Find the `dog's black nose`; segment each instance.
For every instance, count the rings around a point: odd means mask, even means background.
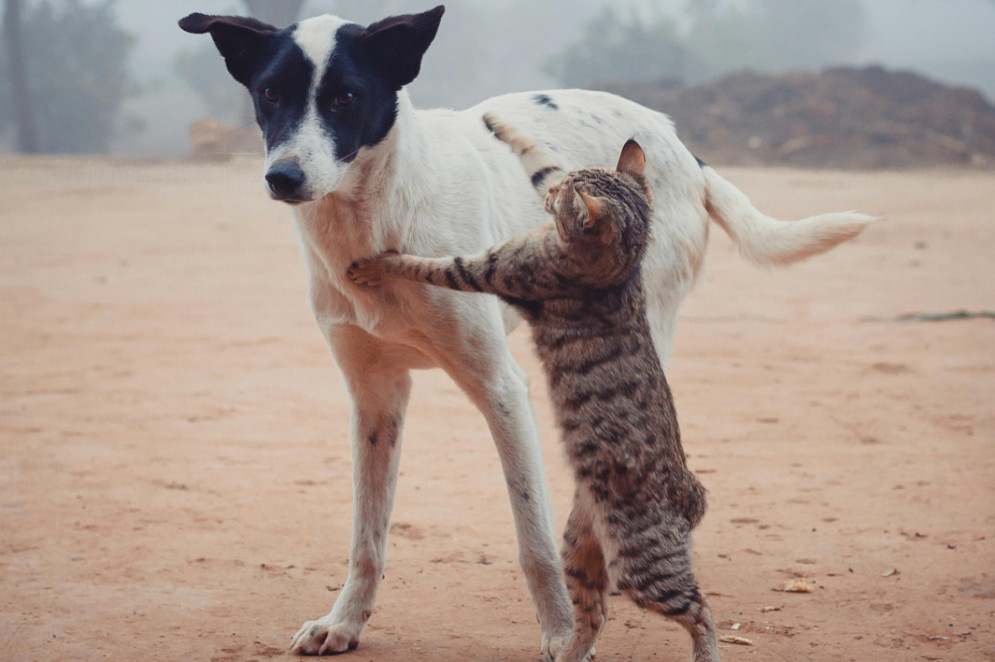
[[[279,161],[268,170],[265,178],[274,197],[280,200],[292,200],[300,197],[301,190],[305,181],[305,174],[294,161]]]

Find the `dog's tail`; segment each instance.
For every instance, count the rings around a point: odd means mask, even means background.
[[[705,205],[710,215],[728,234],[744,258],[757,265],[785,265],[824,252],[857,235],[876,218],[854,212],[827,213],[794,221],[785,221],[768,217],[755,208],[748,197],[709,166],[701,164],[706,182]]]
[[[485,113],[482,118],[486,126],[498,139],[508,144],[519,158],[534,187],[540,196],[545,196],[551,186],[562,178],[565,173],[553,156],[532,139],[526,136],[513,127],[502,122],[490,113]]]

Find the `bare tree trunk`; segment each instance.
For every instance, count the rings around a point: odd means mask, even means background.
[[[296,22],[305,0],[243,0],[251,16],[280,28],[286,27]]]
[[[21,35],[21,0],[6,0],[3,18],[2,30],[7,53],[10,87],[14,109],[18,148],[22,153],[40,153],[40,147],[28,79]]]

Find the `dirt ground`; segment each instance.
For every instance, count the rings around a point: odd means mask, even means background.
[[[0,166],[0,660],[262,660],[281,657],[301,622],[327,613],[344,579],[350,522],[351,472],[346,394],[307,306],[303,265],[287,209],[265,198],[257,161],[206,165],[2,157]],[[723,634],[747,637],[753,646],[723,645],[723,660],[963,661],[995,659],[995,321],[896,322],[896,315],[995,309],[995,174],[947,172],[883,174],[724,169],[767,212],[789,218],[850,207],[887,217],[852,244],[788,270],[765,271],[746,266],[716,228],[705,274],[684,308],[670,373],[691,466],[710,490],[710,510],[696,535],[695,564]],[[364,640],[349,660],[539,660],[539,631],[520,570],[504,483],[483,419],[444,374],[419,372],[409,412],[386,579]],[[685,661],[690,643],[680,629],[617,598],[597,651],[599,660]],[[565,521],[572,488],[528,335],[519,329],[510,339],[516,355],[534,377],[533,388],[558,527]],[[811,593],[775,592],[794,577],[811,583]]]

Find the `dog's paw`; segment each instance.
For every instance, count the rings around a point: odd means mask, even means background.
[[[559,654],[565,646],[569,638],[569,635],[565,636],[558,636],[548,638],[544,636],[542,650],[543,662],[554,662]]]
[[[543,654],[544,662],[566,662],[566,656],[562,655],[568,644],[571,638],[571,634],[567,634],[562,636],[555,636],[548,639],[543,646]],[[583,662],[594,662],[596,651],[593,646],[583,658]]]
[[[355,284],[373,287],[381,284],[385,278],[384,271],[377,258],[369,258],[367,259],[362,259],[352,263],[347,271],[347,275]]]
[[[362,625],[355,625],[345,622],[331,622],[325,618],[306,622],[292,639],[291,646],[291,652],[306,655],[319,655],[343,653],[354,649],[358,646]]]

